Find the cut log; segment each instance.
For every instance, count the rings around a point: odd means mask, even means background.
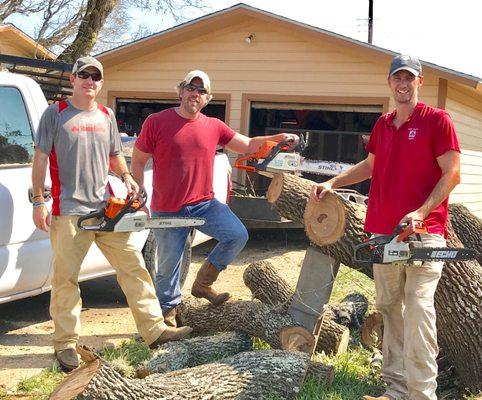
[[[273,349],[281,349],[280,333],[283,328],[297,326],[292,317],[284,310],[278,307],[269,306],[258,301],[236,301],[228,302],[218,306],[213,306],[202,300],[186,296],[178,308],[178,315],[181,323],[192,327],[195,332],[213,333],[236,330],[244,332],[251,336],[259,338],[268,343]],[[346,350],[345,342],[347,342],[348,329],[327,318],[325,318],[321,327],[319,339],[316,349],[317,353],[323,351],[327,354],[338,354]]]
[[[325,381],[331,385],[333,382],[335,374],[334,373],[334,369],[332,365],[328,365],[318,362],[310,361],[308,367],[306,377],[314,380],[318,382],[322,382]]]
[[[280,306],[287,309],[293,295],[294,291],[288,282],[282,278],[270,262],[262,260],[263,261],[257,261],[249,265],[245,270],[243,276],[244,283],[251,291],[254,298],[260,300],[262,303],[273,306]]]
[[[382,314],[376,311],[369,314],[365,319],[361,325],[360,330],[360,340],[363,345],[367,348],[376,348],[382,351],[383,331],[383,319]]]
[[[265,351],[246,352],[212,363],[163,374],[153,374],[144,379],[127,379],[111,368],[109,364],[100,360],[93,361],[72,372],[63,380],[52,394],[51,399],[56,400],[78,399],[145,400],[163,399],[168,400],[193,399],[236,399],[257,400],[273,396],[278,396],[284,399],[294,399],[299,391],[309,365],[309,357],[303,353],[286,352],[278,350],[267,350]]]
[[[304,328],[300,326],[295,326],[291,327],[286,327],[280,330],[280,341],[282,349],[288,351],[299,351],[312,355],[314,349],[315,339],[312,333],[311,333]]]
[[[480,318],[481,313],[482,275],[482,269],[479,263],[475,261],[458,262],[446,263],[435,296],[435,306],[437,313],[438,338],[447,355],[454,365],[461,380],[466,387],[473,391],[482,390],[482,340]],[[372,267],[365,265],[356,265],[353,260],[353,249],[355,245],[360,243],[369,235],[363,231],[366,209],[365,205],[344,201],[346,222],[344,235],[334,244],[320,247],[321,251],[338,260],[345,265],[358,270],[371,277],[373,276]],[[291,175],[289,179],[278,178],[285,183],[278,200],[274,204],[282,217],[284,207],[276,207],[277,202],[283,203],[285,198],[289,198],[289,202],[293,204],[305,204],[309,196],[311,184],[305,178],[300,185],[296,181],[301,179]],[[458,239],[453,229],[449,228],[448,246],[462,247],[462,243]],[[290,185],[295,189],[290,191]]]
[[[482,220],[470,212],[466,207],[461,204],[449,204],[449,210],[450,220],[454,231],[458,238],[463,243],[464,247],[476,250],[478,253],[477,261],[482,265]]]
[[[266,195],[268,202],[272,203],[278,212],[284,217],[293,221],[299,222],[303,223],[303,216],[307,201],[309,199],[311,187],[313,186],[314,182],[289,174],[274,174]]]
[[[334,243],[342,236],[345,229],[345,208],[341,197],[334,193],[326,193],[322,199],[318,202],[310,201],[307,202],[303,218],[306,235],[311,242],[318,246],[324,246]]]
[[[214,306],[202,300],[186,296],[178,307],[178,314],[180,322],[186,326],[191,326],[195,332],[208,333],[231,331],[242,331],[250,335],[261,339],[268,343],[273,349],[281,349],[280,345],[279,334],[282,328],[290,326],[296,326],[296,324],[290,316],[280,308],[272,307],[257,301],[233,301]]]
[[[185,368],[192,367],[211,362],[218,358],[225,358],[246,351],[252,350],[252,342],[249,336],[242,332],[226,332],[215,335],[204,337],[197,337],[164,344],[154,351],[152,357],[141,364],[137,369],[137,377],[142,378],[153,373],[163,373],[178,370]]]
[[[348,328],[338,324],[327,316],[323,315],[316,348],[316,352],[322,353],[323,352],[327,355],[337,355],[346,353],[350,338],[350,332]]]

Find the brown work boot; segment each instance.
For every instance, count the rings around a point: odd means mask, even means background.
[[[171,327],[167,327],[161,334],[153,343],[149,344],[149,349],[154,349],[167,342],[180,340],[185,338],[194,330],[190,327],[186,326],[185,327],[175,328]]]
[[[171,307],[173,308],[170,308],[165,311],[163,309],[163,313],[164,323],[169,327],[177,328],[176,313],[176,307]]]
[[[366,395],[361,399],[366,400],[393,400],[393,398],[389,397],[388,397],[384,395],[378,397],[368,396],[370,395]]]
[[[212,288],[212,284],[216,281],[220,272],[216,267],[207,260],[203,264],[197,274],[195,281],[192,286],[191,293],[194,297],[201,298],[205,298],[214,305],[219,305],[227,301],[231,296],[229,293],[219,293]]]
[[[67,372],[71,371],[79,367],[79,358],[77,353],[75,349],[71,348],[67,348],[67,349],[56,351],[54,353],[58,362],[63,370]]]

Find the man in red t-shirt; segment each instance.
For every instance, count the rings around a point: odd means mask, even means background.
[[[201,267],[191,290],[194,296],[208,299],[212,304],[219,305],[230,299],[229,293],[217,293],[211,286],[217,279],[220,272],[226,268],[243,248],[248,238],[246,228],[228,207],[215,199],[213,192],[213,166],[217,145],[237,153],[252,153],[258,150],[262,143],[267,139],[276,141],[287,140],[296,145],[299,139],[296,135],[283,133],[276,135],[250,138],[235,132],[219,119],[206,117],[200,110],[212,99],[210,78],[202,71],[196,70],[188,73],[178,87],[180,106],[150,115],[145,121],[134,149],[131,165],[132,174],[141,187],[144,180],[144,168],[149,158],[153,158],[153,194],[151,204],[152,216],[179,216],[202,217],[206,220],[205,224],[197,229],[219,241]],[[181,302],[180,277],[180,265],[186,240],[190,231],[189,227],[171,229],[155,230],[158,248],[158,269],[155,281],[157,294],[161,305],[166,323],[176,327],[175,313],[176,307]]]
[[[418,101],[418,91],[423,83],[422,69],[419,60],[402,55],[394,58],[389,71],[388,84],[394,98],[396,109],[380,117],[373,129],[367,147],[368,157],[344,173],[313,187],[311,198],[318,201],[327,191],[360,182],[371,177],[371,181],[365,226],[365,230],[376,235],[391,234],[398,224],[415,220],[425,220],[429,234],[421,236],[424,247],[435,247],[444,246],[447,233],[448,195],[460,181],[460,149],[452,121],[445,111],[428,106]],[[435,400],[437,368],[436,359],[438,351],[435,322],[434,295],[442,270],[443,262],[426,262],[420,267],[373,264],[377,308],[383,315],[384,326],[382,374],[387,385],[385,395],[378,397],[364,396],[365,400],[375,399],[384,400],[392,399]]]

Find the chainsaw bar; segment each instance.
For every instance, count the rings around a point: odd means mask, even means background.
[[[462,248],[458,249],[456,248],[430,248],[413,248],[411,251],[412,255],[409,260],[430,261],[443,261],[447,262],[452,261],[464,261],[474,259],[478,256],[475,250]]]
[[[303,159],[297,169],[300,172],[322,175],[336,176],[344,172],[350,168],[354,166],[354,164],[335,162],[336,161],[313,160]]]
[[[150,228],[169,228],[188,227],[192,227],[201,226],[205,224],[205,218],[180,217],[154,217],[152,218],[148,218],[144,223],[143,227],[147,229]]]

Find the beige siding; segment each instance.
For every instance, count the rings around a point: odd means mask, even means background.
[[[462,174],[461,183],[455,190],[451,197],[451,202],[462,203],[482,219],[482,95],[473,89],[467,88],[457,84],[449,83],[447,94],[446,109],[452,117],[462,149],[461,162],[461,170]]]

